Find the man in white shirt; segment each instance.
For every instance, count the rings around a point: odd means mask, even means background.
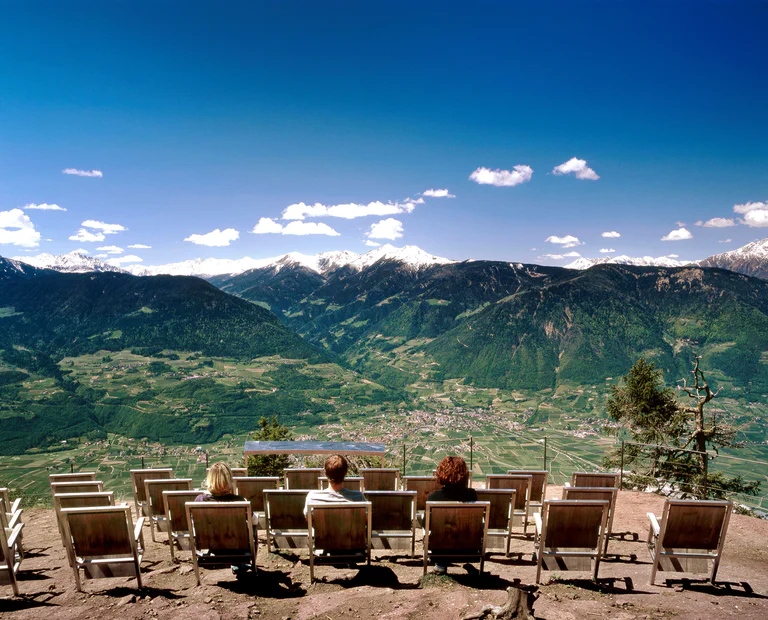
[[[360,491],[356,491],[344,488],[343,483],[348,470],[348,463],[345,457],[341,455],[331,455],[326,459],[324,467],[325,474],[330,484],[330,488],[323,490],[312,490],[307,495],[304,510],[305,518],[308,512],[307,504],[311,502],[314,503],[340,503],[366,501],[364,494]]]

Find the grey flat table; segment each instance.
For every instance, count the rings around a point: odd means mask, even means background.
[[[352,455],[385,456],[385,444],[375,443],[335,442],[325,441],[246,441],[244,447],[244,455],[287,454],[341,454]]]

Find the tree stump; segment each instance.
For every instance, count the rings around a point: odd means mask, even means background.
[[[533,605],[539,595],[533,591],[529,591],[510,586],[507,590],[508,597],[506,602],[500,606],[486,605],[478,612],[464,616],[461,620],[481,620],[487,617],[497,620],[510,620],[514,619],[521,620],[534,619],[533,610]]]

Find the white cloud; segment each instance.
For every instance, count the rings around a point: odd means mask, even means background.
[[[674,241],[685,240],[693,238],[693,235],[686,228],[683,227],[673,230],[668,234],[661,238],[662,241]]]
[[[534,170],[529,165],[515,165],[512,171],[499,169],[493,170],[483,167],[478,168],[470,174],[469,179],[479,184],[501,187],[512,187],[530,181]]]
[[[695,223],[696,226],[700,226],[712,228],[721,228],[735,226],[736,222],[731,218],[727,218],[715,217],[717,218],[712,218],[706,221],[702,221],[700,220]]]
[[[672,258],[676,259],[680,257],[679,256],[678,254],[671,254],[667,255],[667,258]]]
[[[731,237],[726,239],[717,241],[719,242],[717,243],[731,243],[732,241]]]
[[[615,231],[607,231],[609,232],[604,232],[600,235],[604,238],[620,238],[621,234]]]
[[[28,216],[20,209],[12,209],[8,211],[0,211],[0,244],[8,244],[28,248],[38,248],[41,235],[35,230],[34,225]]]
[[[587,166],[586,160],[579,159],[575,157],[564,163],[557,166],[552,170],[552,174],[559,176],[561,175],[574,174],[577,179],[586,180],[597,180],[600,178],[595,171]]]
[[[94,254],[93,257],[96,258],[102,259],[106,258],[110,258],[108,254]]]
[[[135,244],[126,246],[130,249],[151,249],[152,246],[141,244]]]
[[[69,240],[83,242],[102,242],[105,240],[105,236],[102,232],[93,233],[84,228],[80,228],[75,234],[69,237]]]
[[[239,231],[232,228],[221,230],[218,228],[206,234],[193,234],[183,240],[199,245],[203,245],[211,247],[218,247],[229,246],[231,242],[239,239]]]
[[[109,246],[104,246],[96,248],[97,251],[101,251],[110,254],[121,254],[125,251],[123,248],[113,245]]]
[[[544,258],[554,260],[560,260],[570,258],[578,258],[582,256],[576,251],[573,251],[568,253],[562,254],[545,254],[538,258]]]
[[[685,222],[677,221],[676,224],[679,227],[677,228],[682,228],[686,226]]]
[[[86,255],[90,253],[88,250],[81,248],[77,249],[72,251],[72,252]]]
[[[365,235],[370,238],[377,239],[384,239],[395,240],[402,237],[404,231],[402,222],[393,218],[388,218],[371,225],[370,230]]]
[[[604,248],[599,250],[602,253],[615,253],[616,251],[615,249],[611,248]]]
[[[340,236],[340,234],[325,223],[319,223],[299,221],[292,221],[284,226],[274,219],[262,217],[250,232],[256,234],[265,234],[302,235],[317,235]]]
[[[336,217],[346,219],[352,219],[369,216],[381,216],[405,213],[411,213],[418,202],[409,200],[402,203],[396,202],[384,203],[380,201],[371,202],[367,204],[349,203],[333,205],[324,205],[320,203],[309,205],[302,202],[290,205],[282,212],[282,220],[302,220],[306,218],[327,217]]]
[[[565,248],[575,247],[579,245],[584,245],[578,238],[572,235],[567,235],[563,237],[553,236],[548,237],[544,242],[549,242],[554,244],[561,245]]]
[[[733,208],[734,212],[744,215],[743,223],[751,227],[764,227],[768,226],[768,203],[764,202],[749,202],[744,204],[736,205]]]
[[[61,171],[63,174],[72,175],[83,177],[94,177],[99,178],[103,177],[103,173],[99,170],[82,170],[74,168],[67,168]]]
[[[115,234],[118,232],[126,231],[128,229],[120,224],[108,224],[100,221],[92,220],[86,220],[81,223],[81,226],[102,231],[105,234]]]
[[[368,239],[364,241],[364,245],[368,246],[369,247],[378,247],[382,244],[373,241],[369,239]]]
[[[424,191],[422,195],[427,197],[440,198],[455,198],[455,195],[449,193],[449,189],[429,189]]]
[[[62,211],[64,212],[68,210],[56,204],[52,204],[42,203],[41,204],[29,203],[22,208],[25,210],[37,210],[58,211]]]
[[[143,262],[143,259],[141,257],[134,255],[128,255],[120,257],[114,258],[106,261],[108,265],[115,266],[119,266],[123,264],[132,263]]]

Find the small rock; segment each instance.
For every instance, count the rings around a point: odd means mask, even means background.
[[[179,568],[179,571],[178,571],[180,575],[185,575],[189,574],[193,572],[193,567],[189,565],[184,565]]]
[[[204,603],[208,604],[212,603],[213,600],[212,597],[209,596],[204,599]]]
[[[122,598],[117,602],[116,606],[119,607],[129,604],[132,604],[136,602],[136,596],[132,594],[126,596]]]

